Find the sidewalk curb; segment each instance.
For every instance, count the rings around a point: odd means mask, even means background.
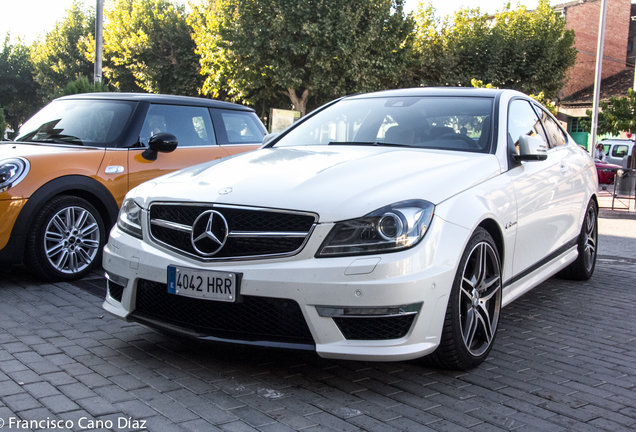
[[[636,219],[636,212],[631,212],[625,211],[600,208],[599,211],[599,218],[612,219]]]

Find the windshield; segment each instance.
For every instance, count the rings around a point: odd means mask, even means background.
[[[345,99],[325,109],[298,125],[276,143],[274,147],[306,145],[370,145],[401,146],[479,152],[488,152],[490,148],[489,134],[493,104],[493,98],[477,97],[375,97],[377,98]]]
[[[19,131],[16,141],[21,141],[78,145],[108,147],[116,146],[116,140],[121,134],[133,110],[135,102],[100,100],[60,100],[52,102],[23,124]]]

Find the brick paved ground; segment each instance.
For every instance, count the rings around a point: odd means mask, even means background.
[[[374,363],[324,360],[307,353],[212,347],[174,340],[135,324],[128,324],[103,313],[100,298],[90,293],[90,283],[82,288],[64,283],[40,284],[21,273],[0,274],[0,417],[4,422],[3,430],[18,430],[14,419],[53,421],[57,418],[73,422],[73,430],[93,430],[112,421],[111,431],[135,430],[135,425],[119,427],[118,421],[146,420],[145,428],[154,432],[203,431],[466,431],[533,430],[556,431],[630,431],[636,429],[636,286],[636,264],[601,259],[593,278],[584,284],[551,279],[503,310],[498,337],[490,358],[482,366],[465,374],[427,368],[418,362]]]

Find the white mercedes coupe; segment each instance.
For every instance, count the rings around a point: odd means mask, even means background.
[[[278,135],[267,135],[260,150],[209,162],[146,182],[128,193],[104,251],[103,262],[109,288],[103,307],[117,317],[198,339],[251,345],[315,350],[321,357],[371,361],[407,360],[426,356],[438,367],[466,370],[484,362],[494,344],[501,308],[552,276],[584,281],[593,275],[597,252],[597,177],[594,162],[572,139],[550,113],[528,96],[512,90],[449,88],[418,88],[387,91],[344,97],[319,108]]]

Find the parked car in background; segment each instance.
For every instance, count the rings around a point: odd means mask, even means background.
[[[620,167],[625,167],[623,165],[625,156],[630,156],[633,154],[634,140],[628,139],[605,139],[598,142],[603,145],[606,155],[606,162],[617,165]]]
[[[594,159],[598,177],[599,184],[613,184],[618,169],[619,171],[622,167],[618,165],[602,161],[598,159]]]
[[[103,254],[109,289],[103,307],[117,317],[204,340],[254,345],[310,349],[327,358],[380,361],[412,359],[428,355],[436,365],[458,369],[472,368],[484,361],[494,343],[501,308],[556,273],[572,279],[588,279],[594,271],[597,248],[597,177],[592,158],[571,139],[549,112],[525,94],[509,90],[441,88],[421,88],[396,90],[345,97],[316,110],[253,152],[192,167],[143,184],[128,193]]]
[[[266,130],[252,109],[234,104],[200,98],[146,94],[118,93],[92,93],[59,98],[50,103],[23,125],[14,142],[0,143],[0,261],[5,265],[25,262],[41,277],[52,280],[70,280],[79,278],[88,273],[101,256],[101,251],[111,227],[115,224],[118,210],[128,190],[147,180],[192,165],[255,149],[260,146]]]

